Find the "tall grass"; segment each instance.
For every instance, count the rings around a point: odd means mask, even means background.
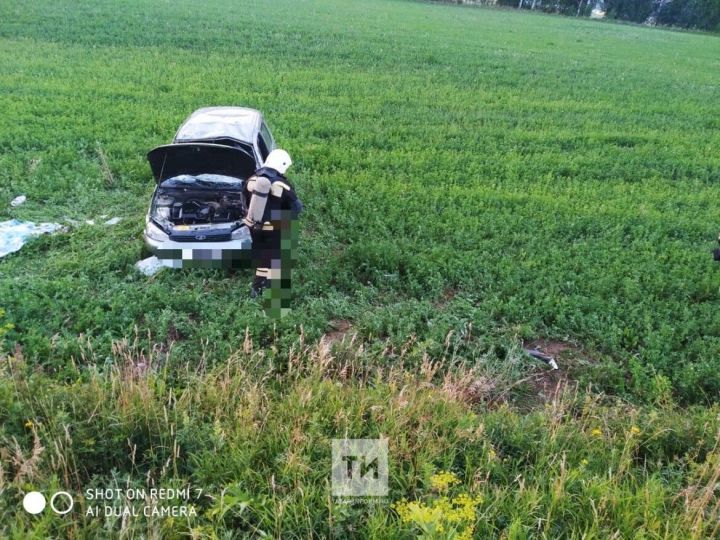
[[[90,367],[78,368],[63,382],[36,370],[20,356],[3,357],[0,450],[3,486],[0,533],[8,537],[47,536],[88,537],[97,535],[212,538],[266,534],[274,537],[349,536],[412,537],[424,530],[400,518],[391,504],[406,500],[429,505],[437,496],[430,477],[448,470],[460,479],[451,494],[478,498],[472,522],[478,537],[590,537],[707,538],[717,533],[720,504],[716,488],[720,471],[720,409],[680,409],[669,401],[653,406],[634,406],[600,394],[581,392],[570,384],[552,400],[531,409],[497,397],[512,380],[490,374],[482,364],[443,369],[441,359],[427,358],[415,367],[387,366],[350,339],[337,343],[295,341],[290,353],[269,359],[267,351],[248,339],[220,366],[200,365],[170,378],[157,352],[128,341],[114,342],[112,363],[105,370],[88,357]],[[390,494],[388,500],[362,505],[339,505],[330,495],[330,439],[388,437],[390,452]],[[191,519],[89,517],[84,515],[90,503],[82,495],[88,487],[171,487],[188,483],[204,492],[194,503],[199,515]],[[60,519],[49,512],[34,518],[20,508],[22,493],[35,489],[50,492],[62,486],[72,492],[77,504],[72,519]]]

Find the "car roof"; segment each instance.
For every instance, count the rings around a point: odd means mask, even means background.
[[[202,108],[193,112],[180,127],[175,135],[174,142],[197,141],[228,138],[243,142],[252,144],[257,136],[262,120],[262,114],[257,110],[243,107],[223,106]]]

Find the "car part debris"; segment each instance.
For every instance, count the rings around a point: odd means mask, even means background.
[[[141,273],[147,276],[153,276],[165,267],[162,261],[155,256],[151,256],[136,263],[135,266]]]
[[[16,197],[9,204],[13,207],[17,207],[21,205],[26,202],[27,198],[25,195],[20,195]]]
[[[103,223],[106,225],[110,225],[110,226],[118,224],[121,220],[123,218],[118,217],[114,217],[110,219],[109,219]]]
[[[553,357],[542,352],[536,349],[524,349],[527,354],[532,357],[540,360],[544,362],[549,365],[552,370],[557,370],[559,369],[558,365]]]
[[[56,223],[43,223],[37,224],[14,219],[0,222],[0,258],[10,253],[18,251],[30,238],[48,233],[52,233],[61,229],[61,225]]]

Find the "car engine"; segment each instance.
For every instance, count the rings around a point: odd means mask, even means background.
[[[237,222],[245,217],[246,209],[244,197],[241,192],[227,192],[188,190],[164,190],[157,195],[152,213],[159,222],[168,222],[174,225],[186,225]]]

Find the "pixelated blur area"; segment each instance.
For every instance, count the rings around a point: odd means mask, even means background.
[[[180,249],[158,250],[157,257],[163,261],[166,265],[175,268],[206,268],[229,269],[240,269],[253,267],[253,258],[248,250],[238,249],[209,249],[186,248]]]
[[[252,231],[252,249],[208,249],[195,245],[178,249],[158,249],[156,254],[165,266],[178,269],[205,268],[228,269],[255,269],[268,278],[262,296],[262,306],[267,316],[278,318],[288,314],[291,308],[292,294],[292,285],[291,274],[298,258],[299,221],[290,211],[273,211],[272,217],[277,218],[269,222],[265,222],[260,230]]]
[[[256,268],[268,270],[268,285],[263,292],[262,301],[264,311],[269,317],[278,318],[285,316],[290,312],[292,297],[292,286],[291,273],[297,261],[297,251],[299,235],[299,224],[297,219],[293,217],[289,211],[273,212],[273,217],[279,218],[272,221],[272,230],[260,230],[253,236],[253,263]]]
[[[270,284],[263,292],[263,309],[268,316],[274,318],[279,318],[285,316],[290,312],[291,288],[285,285],[285,280],[279,280],[271,279]]]

